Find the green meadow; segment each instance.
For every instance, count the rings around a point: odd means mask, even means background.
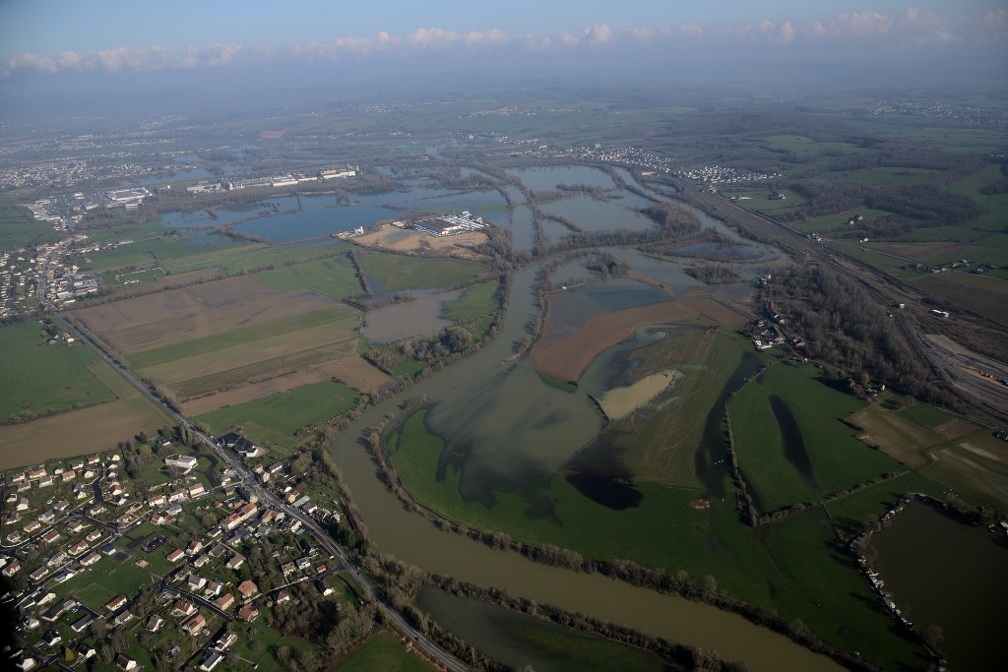
[[[217,435],[239,426],[245,426],[248,433],[250,425],[261,425],[288,436],[293,436],[298,430],[307,425],[325,421],[347,411],[357,403],[360,394],[343,385],[332,381],[324,381],[285,392],[277,393],[249,402],[223,408],[197,417],[198,422],[208,424]]]
[[[735,450],[740,468],[747,482],[761,500],[765,513],[798,503],[817,501],[830,494],[904,469],[900,463],[868,446],[857,438],[858,432],[841,420],[865,406],[865,402],[818,379],[819,370],[812,366],[797,366],[774,362],[760,376],[738,392],[728,405]],[[771,394],[780,397],[790,408],[798,427],[812,468],[811,479],[803,477],[785,455],[782,432],[769,401]]]
[[[72,408],[74,404],[88,404],[113,400],[116,396],[93,374],[89,366],[102,366],[97,355],[81,343],[68,344],[60,338],[52,345],[46,344],[49,337],[38,322],[30,322],[0,327],[0,352],[4,353],[4,365],[0,380],[0,418],[6,418],[26,410],[36,414]]]
[[[693,507],[698,491],[637,482],[636,487],[644,496],[639,506],[618,511],[586,499],[559,474],[532,498],[509,492],[499,492],[493,509],[475,501],[464,502],[457,492],[461,474],[449,467],[442,482],[435,479],[438,460],[444,445],[441,439],[428,433],[424,425],[426,410],[422,409],[407,418],[390,436],[386,447],[402,483],[416,499],[453,520],[481,530],[498,530],[529,544],[553,544],[579,552],[586,558],[602,560],[627,559],[672,573],[685,569],[695,580],[710,573],[723,591],[748,602],[765,605],[790,618],[798,618],[828,639],[846,648],[855,648],[887,667],[908,664],[917,649],[910,643],[893,644],[887,634],[890,618],[874,608],[875,601],[867,584],[846,556],[830,551],[839,543],[830,523],[820,508],[753,530],[740,521],[732,492],[726,493],[725,501],[711,501],[708,508]]]

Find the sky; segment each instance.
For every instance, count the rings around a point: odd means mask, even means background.
[[[0,0],[0,96],[25,90],[12,83],[56,83],[62,77],[88,78],[94,85],[113,83],[124,74],[188,73],[193,79],[256,67],[271,71],[327,68],[332,77],[343,67],[359,73],[471,68],[557,74],[602,67],[679,68],[733,62],[750,65],[874,63],[879,66],[901,63],[921,69],[974,60],[993,72],[1008,71],[1008,0],[812,0],[511,0],[493,3],[476,0],[326,0],[201,0],[141,1],[105,0]]]

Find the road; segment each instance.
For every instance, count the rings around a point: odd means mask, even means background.
[[[234,452],[219,446],[214,440],[194,427],[185,416],[171,408],[161,400],[141,381],[62,315],[61,311],[46,298],[44,285],[42,279],[36,293],[43,306],[83,343],[92,349],[141,392],[158,405],[179,424],[184,424],[221,460],[238,474],[242,483],[264,503],[300,521],[332,556],[338,558],[341,564],[370,598],[378,604],[386,619],[390,622],[428,656],[446,669],[455,672],[462,672],[470,669],[441,648],[408,623],[401,614],[379,598],[370,581],[365,577],[337,543],[314,518],[302,511],[289,505],[261,483]],[[45,278],[44,272],[39,276]]]

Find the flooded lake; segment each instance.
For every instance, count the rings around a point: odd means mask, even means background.
[[[950,671],[1008,669],[1008,649],[1001,640],[1004,630],[1004,610],[1008,599],[1008,542],[1003,533],[995,535],[986,529],[961,524],[935,506],[914,500],[895,517],[890,526],[874,536],[871,542],[877,553],[876,568],[889,589],[896,604],[919,632],[924,633],[932,626],[939,626],[944,637],[940,648],[946,654]]]

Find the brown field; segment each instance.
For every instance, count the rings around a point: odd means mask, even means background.
[[[217,392],[188,401],[183,404],[183,412],[189,416],[197,416],[225,407],[252,401],[271,394],[289,391],[306,385],[334,379],[358,391],[372,393],[389,383],[394,382],[392,378],[358,356],[354,355],[345,358],[325,362],[318,366],[265,380],[260,382],[221,392]]]
[[[857,437],[869,445],[877,447],[883,452],[912,468],[924,466],[929,461],[922,451],[927,448],[946,441],[943,436],[931,430],[926,429],[909,420],[889,412],[876,405],[871,405],[849,416],[845,420],[865,433]]]
[[[186,372],[189,376],[199,373],[196,377],[188,378],[175,383],[172,388],[181,400],[186,401],[220,391],[227,391],[250,385],[255,385],[273,378],[292,374],[304,370],[316,368],[334,360],[353,356],[355,349],[355,343],[336,343],[309,350],[301,351],[209,374],[193,371]]]
[[[394,383],[394,379],[362,358],[356,356],[351,358],[340,359],[323,364],[317,367],[320,372],[360,392],[372,393],[387,385]]]
[[[349,240],[361,246],[378,250],[391,250],[397,252],[409,252],[418,253],[436,251],[459,259],[478,260],[483,256],[469,249],[486,242],[489,238],[484,232],[472,231],[445,237],[431,236],[420,231],[400,229],[392,225],[383,225],[376,231]]]
[[[317,349],[337,343],[346,346],[339,349],[341,353],[355,351],[356,343],[356,334],[352,328],[337,329],[334,324],[329,323],[280,335],[252,343],[241,343],[177,359],[139,370],[144,376],[171,385],[190,379],[196,374],[204,376],[256,364],[302,352]]]
[[[651,324],[699,324],[718,325],[739,323],[744,320],[738,313],[706,296],[695,296],[689,298],[612,312],[592,317],[583,326],[570,336],[559,338],[554,335],[554,326],[548,314],[543,337],[534,347],[531,354],[537,370],[565,381],[576,382],[593,359],[605,349],[632,336],[638,328]]]
[[[0,426],[0,470],[35,464],[51,458],[63,458],[105,451],[143,431],[153,436],[158,429],[172,422],[171,418],[112,369],[102,364],[91,369],[116,395],[117,401],[41,419],[23,425]]]
[[[960,418],[955,418],[935,427],[933,431],[940,435],[946,440],[952,440],[966,435],[976,431],[977,426],[967,420]]]
[[[946,241],[937,241],[935,242],[884,242],[863,244],[865,247],[882,253],[889,254],[906,259],[917,260],[948,253],[964,251],[976,247],[969,243]]]
[[[310,290],[284,294],[247,277],[238,277],[164,292],[75,311],[74,315],[111,345],[126,354],[149,350],[243,327],[294,316],[335,305],[332,300]]]
[[[155,279],[155,284],[163,288],[175,288],[192,283],[203,283],[211,281],[218,277],[221,273],[218,269],[212,268],[207,268],[161,276]]]
[[[236,389],[215,393],[195,399],[183,403],[183,412],[190,417],[201,415],[227,406],[231,406],[252,401],[271,394],[285,392],[306,385],[321,382],[330,378],[316,369],[310,369],[276,377],[256,384],[248,385]]]
[[[1008,443],[995,438],[990,432],[985,431],[972,434],[963,441],[953,446],[934,451],[935,461],[921,471],[929,477],[945,485],[954,491],[971,491],[990,503],[1003,507],[1008,505]]]

